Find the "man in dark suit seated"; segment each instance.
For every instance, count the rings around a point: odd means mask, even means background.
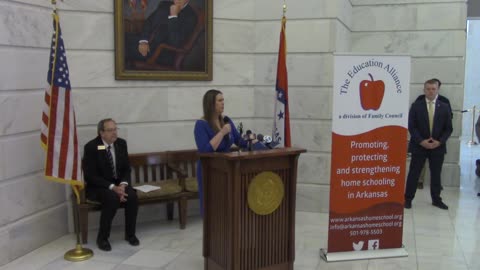
[[[125,240],[134,246],[139,245],[139,241],[135,234],[136,230],[136,221],[138,209],[138,201],[136,192],[131,185],[130,166],[126,141],[117,137],[117,129],[116,122],[112,119],[103,119],[98,123],[97,130],[98,136],[85,145],[83,162],[84,176],[86,183],[86,194],[87,198],[101,203],[101,208],[100,227],[97,238],[97,246],[102,250],[107,251],[111,251],[111,246],[108,240],[110,233],[112,221],[118,208],[122,205],[125,207]]]
[[[440,196],[441,190],[441,171],[446,151],[446,143],[452,132],[452,124],[451,111],[448,105],[438,99],[438,83],[434,80],[429,80],[424,83],[424,88],[425,98],[415,101],[412,105],[409,112],[408,128],[411,138],[410,137],[409,149],[412,155],[407,181],[405,195],[405,208],[410,209],[416,192],[419,176],[426,159],[428,159],[430,168],[431,180],[430,191],[433,205],[442,209],[448,209],[448,207],[442,200]]]
[[[130,60],[142,61],[146,61],[153,55],[160,44],[164,44],[176,47],[181,47],[193,32],[197,22],[197,15],[190,5],[188,0],[176,0],[172,1],[160,1],[154,12],[149,15],[143,26],[142,32],[140,36],[127,37],[128,52]],[[156,60],[156,64],[167,65],[173,65],[174,57],[175,56],[173,52],[166,50],[160,54]]]

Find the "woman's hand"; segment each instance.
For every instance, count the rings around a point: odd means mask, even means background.
[[[175,4],[170,6],[170,16],[178,16],[178,15],[180,12],[182,8],[182,6],[179,2],[179,4]]]
[[[231,131],[231,125],[228,123],[224,125],[221,130],[222,135],[224,136],[230,133]]]
[[[224,125],[219,131],[210,141],[210,143],[214,151],[216,151],[222,141],[224,137],[224,136],[228,135],[231,131],[231,125],[228,123]]]
[[[150,51],[149,45],[148,42],[141,42],[140,44],[139,42],[138,49],[139,53],[144,57],[148,56],[147,55]]]

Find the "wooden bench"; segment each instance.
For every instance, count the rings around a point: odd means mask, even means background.
[[[176,171],[181,174],[177,177],[185,179],[185,197],[188,199],[198,199],[198,184],[196,175],[197,164],[198,158],[196,149],[192,149],[188,150],[168,151],[168,159],[170,164],[175,165]]]
[[[147,184],[161,187],[161,189],[145,193],[141,191],[137,191],[139,202],[139,206],[155,203],[166,203],[167,220],[172,220],[174,215],[174,203],[178,203],[178,208],[180,229],[186,228],[187,207],[187,202],[189,199],[198,198],[198,187],[196,181],[196,169],[197,149],[190,150],[168,151],[162,152],[134,154],[129,155],[130,164],[132,168],[132,186]],[[84,189],[80,195],[81,200],[79,205],[74,202],[74,211],[78,211],[78,225],[81,235],[82,242],[87,244],[88,234],[88,212],[93,211],[97,211],[101,209],[100,203],[86,199]]]

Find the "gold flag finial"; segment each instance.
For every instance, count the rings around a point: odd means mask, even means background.
[[[286,11],[287,7],[285,1],[286,0],[284,0],[283,9],[283,16],[285,16]]]
[[[51,0],[51,2],[53,9],[53,13],[56,14],[57,10],[57,5],[56,7],[57,0]]]
[[[51,0],[51,4],[54,5],[56,5],[57,1],[58,0]],[[61,0],[61,2],[64,2],[64,0]]]
[[[51,3],[53,7],[53,12],[56,13],[57,12],[57,8],[56,3],[57,5],[57,0],[51,0]],[[64,2],[64,0],[61,0],[61,2]]]

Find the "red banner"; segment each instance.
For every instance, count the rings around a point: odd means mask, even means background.
[[[399,140],[405,141],[407,130],[401,127],[389,126],[358,135],[352,136],[344,136],[333,134],[333,140],[332,147],[337,154],[332,155],[332,169],[330,201],[329,235],[328,252],[361,250],[385,248],[399,248],[402,244],[403,218],[403,202],[405,175],[406,144],[398,144]]]

